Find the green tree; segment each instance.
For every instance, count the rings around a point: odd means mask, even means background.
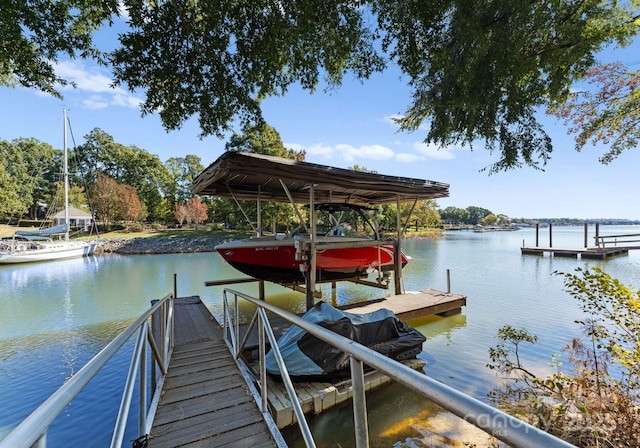
[[[408,219],[410,219],[409,226],[412,224],[416,227],[416,231],[420,227],[437,227],[441,225],[441,217],[437,209],[438,206],[436,200],[423,200],[417,202],[412,212],[411,208],[414,204],[408,202],[401,204],[401,219],[403,223]],[[411,215],[409,218],[409,211]]]
[[[4,2],[0,11],[0,85],[11,86],[19,85],[49,93],[57,97],[61,97],[56,85],[68,85],[67,80],[56,74],[55,67],[62,54],[72,58],[101,58],[101,54],[93,43],[93,33],[104,23],[110,21],[112,16],[118,13],[118,0],[106,0],[98,2],[79,0],[62,0],[38,2],[9,0]]]
[[[170,183],[170,174],[158,156],[135,146],[126,146],[116,142],[112,136],[99,128],[94,128],[85,138],[85,143],[76,148],[75,154],[82,172],[86,174],[87,182],[91,184],[95,182],[100,173],[108,176],[117,182],[135,187],[136,193],[152,220],[161,220],[165,218],[167,206],[165,200],[164,190]]]
[[[482,143],[486,148],[499,153],[498,161],[489,168],[490,172],[525,165],[543,168],[552,152],[551,141],[534,115],[539,108],[565,99],[574,80],[581,78],[595,60],[594,55],[606,45],[628,44],[639,31],[638,0],[622,2],[569,0],[553,2],[522,2],[517,0],[433,2],[360,1],[252,2],[204,2],[188,1],[106,0],[98,3],[72,0],[49,2],[11,2],[0,10],[0,84],[23,85],[56,94],[55,83],[65,83],[52,69],[59,56],[103,58],[92,42],[93,31],[116,15],[120,4],[127,10],[129,28],[120,33],[118,46],[107,59],[112,66],[116,84],[144,91],[143,114],[158,113],[166,129],[177,129],[194,114],[198,116],[202,135],[223,135],[233,123],[262,123],[261,101],[270,96],[284,94],[294,83],[313,93],[318,87],[337,88],[346,75],[362,81],[390,66],[399,67],[413,91],[411,101],[399,123],[402,129],[412,131],[427,126],[425,141],[439,145]]]
[[[4,188],[14,188],[17,193],[20,204],[18,208],[13,207],[15,213],[21,216],[29,212],[31,219],[37,218],[36,214],[38,202],[50,203],[55,194],[55,182],[61,180],[61,164],[62,152],[54,150],[52,146],[31,138],[19,138],[9,142],[0,139],[0,163],[11,180],[12,187],[7,186]],[[3,197],[12,193],[0,191]]]
[[[468,210],[456,207],[450,206],[440,211],[441,219],[449,223],[455,224],[470,223],[471,219],[470,214]]]
[[[168,181],[165,190],[166,197],[171,199],[174,207],[181,203],[186,203],[193,195],[191,191],[193,179],[204,170],[200,157],[193,155],[188,155],[184,157],[170,158],[164,163],[168,176]]]
[[[612,42],[627,44],[637,32],[638,2],[575,1],[549,2],[492,1],[450,2],[399,2],[383,0],[359,2],[310,0],[302,8],[298,2],[220,3],[214,12],[202,2],[149,2],[128,0],[131,30],[121,34],[121,46],[112,55],[117,84],[126,84],[131,89],[147,89],[142,113],[158,112],[167,129],[177,129],[189,116],[198,115],[203,134],[222,134],[235,117],[245,123],[262,121],[260,102],[267,96],[284,94],[290,85],[300,83],[303,88],[313,92],[324,81],[328,90],[340,85],[345,74],[363,80],[393,64],[405,74],[413,91],[411,103],[399,123],[402,129],[413,131],[427,125],[426,141],[441,145],[483,143],[487,149],[501,153],[497,162],[490,168],[491,172],[527,164],[537,168],[544,166],[552,150],[551,141],[534,115],[538,108],[566,96],[573,81],[581,77],[594,62],[594,53]]]
[[[565,124],[569,124],[569,132],[576,134],[576,150],[581,151],[588,142],[596,143],[610,144],[610,150],[600,158],[601,163],[608,164],[625,150],[637,147],[640,136],[640,71],[630,71],[620,62],[592,67],[588,70],[586,80],[590,84],[596,86],[596,91],[584,90],[571,93],[567,100],[550,108],[548,112],[564,120]]]
[[[3,164],[0,164],[0,196],[2,197],[2,201],[0,201],[0,216],[5,217],[20,216],[26,211],[24,205],[20,199],[18,191],[18,186],[11,176],[6,172]]]
[[[494,225],[497,223],[498,219],[498,218],[495,214],[491,213],[482,218],[481,223],[484,225]]]
[[[478,224],[488,215],[493,213],[490,210],[483,208],[475,206],[470,206],[466,208],[466,209],[469,214],[469,221],[466,223],[473,224]]]
[[[243,134],[234,133],[224,148],[228,151],[246,152],[298,160],[304,160],[306,152],[285,148],[279,133],[272,127],[265,123],[243,125]],[[263,220],[263,228],[276,227],[280,226],[287,230],[291,227],[292,219],[295,215],[291,204],[273,202],[269,201],[262,204],[261,212]],[[257,211],[256,204],[250,201],[243,201],[242,206],[247,212],[249,216],[256,216]],[[232,209],[236,206],[231,204],[229,199],[224,199],[230,203],[222,206],[225,210]]]

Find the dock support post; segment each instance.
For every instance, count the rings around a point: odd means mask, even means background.
[[[402,266],[401,243],[402,232],[400,212],[400,198],[401,197],[397,196],[396,201],[396,209],[397,213],[396,220],[397,232],[397,236],[396,240],[394,244],[394,280],[395,294],[398,295],[402,293]]]
[[[310,239],[308,267],[306,278],[306,310],[309,311],[314,305],[314,295],[316,284],[316,274],[317,260],[316,243],[317,235],[315,203],[315,190],[312,184],[309,191],[310,235]]]
[[[337,307],[337,283],[336,281],[332,281],[331,284],[331,294],[332,306]]]
[[[177,296],[177,273],[174,273],[174,285],[173,290],[174,298],[178,297]]]
[[[550,248],[553,247],[552,244],[552,223],[549,223],[549,246]]]
[[[595,224],[595,238],[596,244],[599,248],[599,224],[597,221]]]
[[[448,269],[446,270],[447,276],[447,293],[450,294],[451,292],[451,288],[450,273],[450,269]]]
[[[588,224],[586,221],[584,224],[584,247],[587,248],[588,246]]]
[[[350,365],[353,390],[352,403],[353,401],[354,424],[356,443],[356,447],[369,447],[367,414],[366,409],[366,399],[364,383],[364,371],[363,362],[350,355]]]
[[[539,223],[536,223],[536,242],[535,247],[539,247]]]

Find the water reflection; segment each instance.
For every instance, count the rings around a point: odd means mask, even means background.
[[[241,277],[215,253],[142,256],[111,256],[89,257],[18,266],[0,266],[0,397],[0,438],[36,407],[150,305],[150,301],[173,291],[173,277],[177,273],[178,295],[198,295],[219,319],[222,315],[222,287],[204,287],[204,281]],[[534,233],[527,231],[478,234],[471,232],[449,233],[439,241],[417,240],[403,242],[404,251],[413,258],[404,270],[405,290],[446,289],[449,269],[452,292],[468,295],[467,304],[462,313],[444,318],[434,317],[412,322],[427,338],[421,358],[426,361],[425,374],[484,401],[487,392],[498,383],[494,373],[484,367],[488,361],[488,347],[495,345],[497,329],[506,324],[527,329],[540,337],[535,347],[523,347],[522,355],[537,371],[546,368],[552,356],[581,331],[573,322],[583,316],[576,302],[562,290],[562,279],[553,272],[571,272],[577,267],[599,266],[625,283],[640,287],[640,251],[633,251],[627,256],[605,261],[526,256],[519,254],[523,239],[530,241]],[[430,403],[421,401],[400,386],[391,385],[367,395],[373,446],[460,446],[460,441],[476,441],[473,428]],[[92,384],[67,411],[72,418],[63,418],[48,436],[49,447],[102,446],[110,442],[99,438],[110,432],[119,401],[129,356],[128,352],[103,374],[101,387]],[[311,423],[320,435],[319,446],[349,446],[353,445],[352,412],[350,405],[311,418]],[[294,313],[304,312],[305,296],[276,285],[266,284],[267,300]],[[389,295],[393,292],[345,283],[336,288],[336,304]],[[554,228],[554,246],[580,247],[583,240],[581,231]],[[257,283],[233,285],[235,289],[257,297]],[[285,431],[292,446],[300,446],[295,428]],[[331,301],[331,285],[322,285],[325,300]],[[612,229],[618,233],[640,233],[637,228]],[[248,316],[254,311],[242,304],[242,313]]]

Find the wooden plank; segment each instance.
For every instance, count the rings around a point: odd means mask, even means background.
[[[189,298],[183,301],[176,299],[175,315],[176,323],[175,334],[177,344],[174,348],[163,390],[147,446],[154,448],[186,446],[230,446],[273,447],[278,446],[234,359],[222,338],[222,330],[209,311],[199,299]]]
[[[553,256],[556,257],[565,257],[569,258],[569,257],[573,258],[577,258],[578,256],[578,251],[576,250],[554,250],[553,252]]]
[[[257,410],[254,402],[228,408],[220,412],[209,412],[154,427],[158,434],[165,436],[150,438],[149,445],[158,448],[171,448],[198,441],[209,439],[209,446],[217,446],[218,437],[224,437],[225,433],[233,431],[233,434],[226,434],[229,443],[236,437],[240,437],[236,442],[241,442],[241,438],[247,432],[237,431],[244,427],[254,425],[262,421],[262,416]]]
[[[217,412],[223,409],[243,404],[253,398],[245,394],[239,395],[235,389],[228,389],[216,394],[214,399],[210,394],[201,395],[193,397],[189,402],[189,406],[185,406],[184,400],[165,404],[162,415],[157,417],[154,421],[154,425],[161,425],[184,418],[188,418],[210,412]]]
[[[265,438],[264,434],[258,431],[259,429],[254,424],[240,429],[243,433],[239,434],[234,430],[227,433],[216,438],[215,443],[216,447],[224,448],[226,447],[233,448],[237,447],[244,448],[260,448],[273,447],[273,442],[270,438]],[[207,439],[184,445],[187,448],[208,448],[213,446],[211,440]]]
[[[390,309],[398,318],[404,322],[421,317],[457,310],[466,305],[466,296],[458,294],[454,294],[428,289],[428,290],[409,292],[402,294],[388,297],[383,300],[347,310],[352,313],[361,314],[372,312],[383,308]]]
[[[296,394],[305,414],[317,414],[350,400],[353,394],[353,390],[350,378],[336,383],[318,382],[294,383]],[[268,400],[271,413],[279,429],[295,424],[297,420],[293,411],[293,407],[283,384],[269,379],[268,384]],[[365,391],[374,390],[392,381],[388,376],[375,370],[365,372]],[[416,370],[421,370],[425,364],[423,360],[415,358],[403,361],[401,363]]]

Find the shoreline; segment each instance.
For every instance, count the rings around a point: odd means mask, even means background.
[[[95,251],[95,255],[112,254],[130,255],[141,254],[159,254],[182,253],[211,252],[215,252],[215,246],[229,239],[221,238],[149,238],[139,237],[137,238],[124,238],[99,240],[99,244]]]
[[[167,238],[154,238],[137,237],[133,238],[127,238],[99,239],[99,244],[95,251],[95,255],[111,254],[130,255],[157,254],[184,253],[215,252],[215,246],[224,242],[230,241],[232,238],[183,237]],[[435,239],[439,236],[419,237],[402,238],[407,240],[416,239]]]

